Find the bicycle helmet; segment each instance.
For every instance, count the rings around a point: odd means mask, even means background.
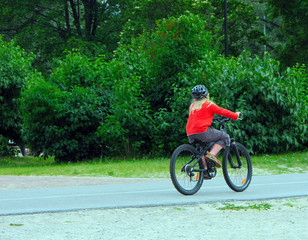
[[[192,90],[192,97],[197,100],[198,100],[207,96],[208,94],[208,89],[203,85],[196,85]]]

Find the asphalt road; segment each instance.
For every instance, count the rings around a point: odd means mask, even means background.
[[[159,182],[136,183],[105,185],[53,188],[43,189],[9,190],[0,190],[0,215],[23,214],[28,214],[46,212],[70,211],[86,209],[122,208],[127,207],[140,207],[178,205],[237,200],[254,200],[304,196],[308,196],[308,173],[304,174],[277,175],[263,176],[254,176],[248,189],[240,193],[234,192],[228,187],[223,178],[215,178],[210,181],[205,181],[198,193],[192,196],[185,196],[177,192],[173,186],[171,180]]]

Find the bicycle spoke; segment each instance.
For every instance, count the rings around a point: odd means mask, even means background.
[[[235,191],[242,191],[246,189],[250,183],[252,174],[252,169],[250,157],[247,151],[243,146],[238,143],[237,142],[234,146],[227,150],[226,155],[224,155],[225,161],[224,159],[223,168],[224,176],[226,181],[230,188],[234,190]],[[237,152],[236,150],[237,147]]]
[[[199,173],[194,172],[190,172],[191,165],[188,165],[186,160],[192,158],[190,153],[188,152],[181,152],[181,153],[176,160],[175,167],[175,172],[177,181],[178,181],[182,188],[189,190],[194,188],[198,182],[199,178]]]

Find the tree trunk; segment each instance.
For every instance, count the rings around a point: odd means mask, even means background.
[[[71,7],[73,15],[74,20],[74,24],[77,30],[78,35],[81,36],[82,36],[82,33],[80,25],[80,17],[76,9],[76,4],[75,6],[74,0],[69,0]]]
[[[69,35],[70,35],[71,31],[70,23],[69,18],[68,2],[69,1],[65,0],[65,8],[64,6],[65,16],[66,28]]]
[[[91,33],[92,36],[95,36],[96,35],[96,31],[98,24],[98,5],[96,0],[95,2],[94,14],[93,21],[93,25]]]
[[[83,4],[84,4],[85,14],[85,18],[86,36],[88,40],[89,38],[90,40],[91,36],[95,36],[96,33],[97,23],[98,7],[97,0],[82,0]]]

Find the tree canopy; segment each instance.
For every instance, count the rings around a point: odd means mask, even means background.
[[[14,1],[0,0],[0,33],[4,34],[5,39],[16,38],[18,44],[28,51],[36,53],[36,66],[43,72],[50,70],[52,59],[56,57],[62,57],[65,50],[80,49],[87,55],[91,57],[111,52],[116,48],[121,28],[124,23],[125,18],[122,14],[127,4],[122,0],[103,1],[89,0],[70,0],[66,1],[60,0],[21,1]]]
[[[286,40],[286,41],[280,43],[279,47],[275,51],[279,55],[278,59],[286,66],[293,66],[297,64],[295,63],[306,64],[307,66],[308,60],[308,33],[307,29],[308,23],[308,0],[296,0],[292,1],[286,0],[268,0],[269,5],[271,12],[271,17],[281,17],[283,20],[282,24],[280,28]]]
[[[205,28],[213,34],[217,48],[222,54],[224,50],[224,33],[223,29],[224,15],[224,0],[197,1],[193,0],[108,0],[101,1],[93,0],[64,0],[16,1],[0,0],[0,34],[4,35],[4,39],[8,40],[15,38],[18,44],[29,52],[36,53],[35,66],[44,73],[51,71],[52,59],[64,57],[67,50],[79,49],[90,58],[101,55],[106,55],[110,59],[113,55],[113,51],[118,47],[119,42],[128,43],[143,32],[150,32],[155,30],[157,21],[163,18],[177,17],[188,11],[198,15],[206,22]],[[307,32],[305,28],[307,24],[307,1],[271,1],[234,0],[228,2],[228,20],[230,55],[239,56],[245,49],[262,57],[264,53],[263,45],[268,46],[266,50],[275,52],[277,57],[285,66],[292,66],[297,63],[307,63]]]

